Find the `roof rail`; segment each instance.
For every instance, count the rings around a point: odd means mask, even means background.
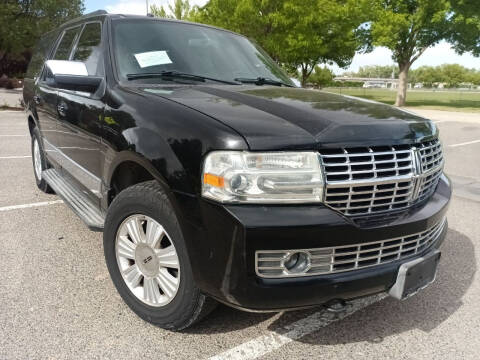
[[[80,16],[70,20],[61,25],[62,26],[76,21],[94,16],[102,15],[106,15],[109,13],[105,10],[98,10]]]
[[[85,17],[97,15],[102,15],[107,14],[109,13],[105,10],[98,10],[91,12],[83,15],[82,17]]]

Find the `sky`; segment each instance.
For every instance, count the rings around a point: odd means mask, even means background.
[[[445,42],[440,42],[439,44],[426,50],[424,54],[412,65],[413,70],[423,65],[437,66],[446,63],[457,63],[466,67],[480,69],[480,58],[476,58],[469,54],[460,55],[456,54],[449,44]],[[110,13],[137,14],[145,15],[146,11],[146,0],[85,0],[86,13],[101,9],[107,10]],[[390,65],[395,64],[391,58],[391,53],[387,48],[381,47],[376,47],[373,52],[366,54],[361,54],[357,53],[354,57],[350,66],[346,69],[341,69],[335,65],[331,67],[336,74],[340,74],[344,71],[358,71],[360,66],[371,65]],[[148,0],[149,5],[153,4],[166,6],[169,2],[168,0]],[[208,0],[190,0],[190,5],[196,5],[203,6]]]

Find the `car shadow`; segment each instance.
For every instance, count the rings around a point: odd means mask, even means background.
[[[374,303],[360,310],[341,320],[333,322],[310,335],[296,340],[306,343],[321,345],[328,345],[364,341],[375,343],[380,342],[386,337],[413,329],[419,329],[425,332],[429,332],[437,327],[451,316],[462,304],[462,298],[472,284],[476,270],[474,246],[471,240],[462,233],[450,229],[442,248],[442,258],[435,283],[415,296],[403,301],[398,301],[392,298],[388,298]],[[221,305],[203,321],[184,332],[196,334],[226,333],[254,326],[276,315],[275,313],[246,313]],[[318,312],[320,308],[300,311],[285,312],[269,325],[268,329],[285,336],[285,326],[297,320]]]

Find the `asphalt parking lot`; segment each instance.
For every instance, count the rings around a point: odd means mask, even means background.
[[[477,272],[480,256],[480,113],[469,114],[428,111],[420,112],[435,120],[441,132],[446,158],[446,171],[452,178],[455,188],[449,212],[449,231],[443,247],[443,257],[436,282],[418,295],[402,302],[389,298],[376,297],[354,302],[343,320],[331,322],[328,314],[319,309],[275,314],[251,314],[221,306],[204,321],[183,333],[172,333],[150,325],[134,315],[122,301],[111,282],[104,262],[101,234],[89,231],[67,206],[60,202],[57,196],[43,194],[35,187],[26,117],[23,112],[1,111],[0,116],[0,257],[1,261],[0,288],[0,359],[208,359],[214,357],[223,359],[478,359],[480,352],[480,284]]]

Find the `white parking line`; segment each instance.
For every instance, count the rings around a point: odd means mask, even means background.
[[[27,158],[31,158],[31,155],[27,155],[25,156],[4,156],[0,157],[0,161],[2,159],[18,159]]]
[[[209,358],[209,360],[238,360],[255,359],[271,352],[281,347],[286,344],[299,339],[320,329],[335,321],[342,319],[351,315],[355,312],[380,300],[386,297],[386,293],[370,297],[356,300],[350,303],[346,311],[340,314],[336,315],[327,311],[319,311],[305,318],[299,320],[276,331],[270,331],[266,334],[244,343],[222,353]]]
[[[467,142],[455,144],[449,145],[447,146],[451,147],[457,147],[462,146],[469,145],[477,143],[480,143],[480,138],[479,140],[475,140]]]
[[[25,204],[0,207],[0,212],[9,211],[14,210],[27,208],[40,207],[63,203],[63,201],[61,200],[55,200],[53,201],[41,202],[35,203]]]
[[[0,135],[0,137],[23,137],[30,136],[25,134],[25,135],[14,134],[12,135]]]

